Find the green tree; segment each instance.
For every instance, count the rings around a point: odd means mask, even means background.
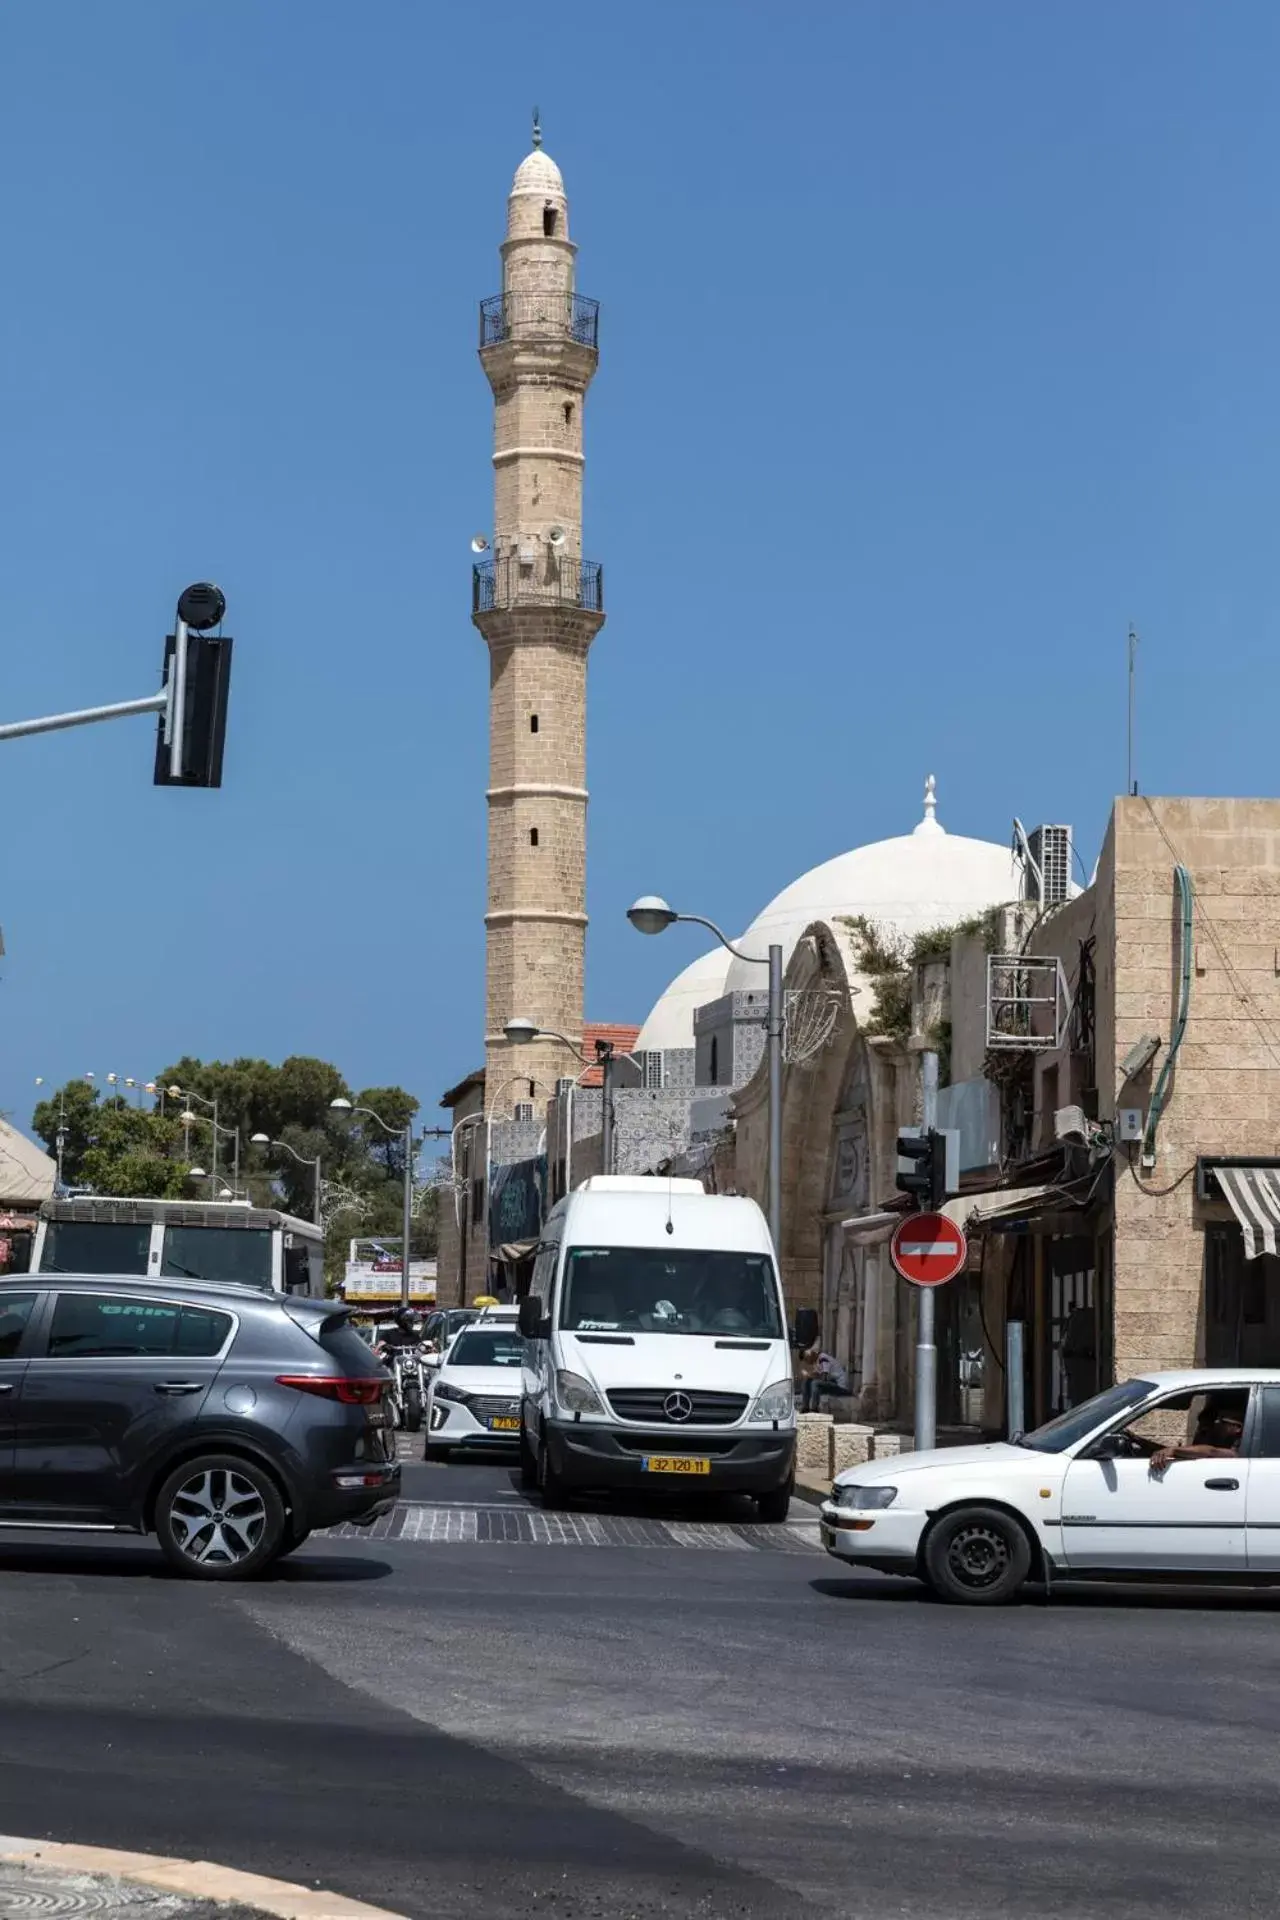
[[[131,1105],[121,1096],[102,1097],[84,1081],[71,1081],[56,1095],[36,1106],[32,1128],[55,1155],[59,1128],[63,1129],[63,1179],[68,1186],[86,1186],[99,1193],[134,1198],[177,1197],[190,1192],[189,1165],[181,1156],[182,1128],[174,1117]]]

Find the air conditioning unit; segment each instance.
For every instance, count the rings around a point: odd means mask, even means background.
[[[517,1102],[513,1110],[513,1117],[516,1122],[532,1122],[536,1116],[536,1110],[533,1102]]]
[[[1072,830],[1069,825],[1041,825],[1031,830],[1027,838],[1028,862],[1026,868],[1026,888],[1028,897],[1035,899],[1041,907],[1058,906],[1071,897],[1072,863],[1073,855]]]
[[[1088,1123],[1084,1108],[1076,1103],[1054,1110],[1054,1138],[1059,1142],[1075,1140],[1084,1142],[1088,1137]]]
[[[641,1072],[641,1086],[647,1090],[660,1090],[663,1085],[663,1054],[661,1050],[645,1050],[635,1054],[634,1059]]]

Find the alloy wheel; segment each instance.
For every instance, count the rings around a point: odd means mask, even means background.
[[[194,1474],[175,1491],[170,1504],[170,1522],[175,1542],[184,1556],[202,1565],[236,1565],[248,1559],[256,1551],[267,1524],[267,1507],[260,1491],[250,1478],[227,1468],[215,1468]]]

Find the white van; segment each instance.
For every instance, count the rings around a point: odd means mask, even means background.
[[[750,1493],[763,1520],[785,1519],[794,1483],[796,1428],[792,1362],[773,1246],[760,1208],[749,1198],[707,1195],[697,1180],[596,1175],[556,1205],[544,1225],[528,1296],[520,1304],[520,1330],[529,1342],[522,1386],[521,1477],[553,1507],[569,1489],[660,1488]]]

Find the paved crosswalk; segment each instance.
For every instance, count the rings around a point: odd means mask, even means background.
[[[757,1551],[791,1553],[821,1552],[817,1521],[795,1520],[779,1525],[678,1520],[571,1512],[548,1512],[515,1500],[506,1503],[457,1505],[405,1502],[366,1529],[347,1524],[331,1529],[326,1537],[443,1545],[448,1544],[670,1548],[718,1551]]]

